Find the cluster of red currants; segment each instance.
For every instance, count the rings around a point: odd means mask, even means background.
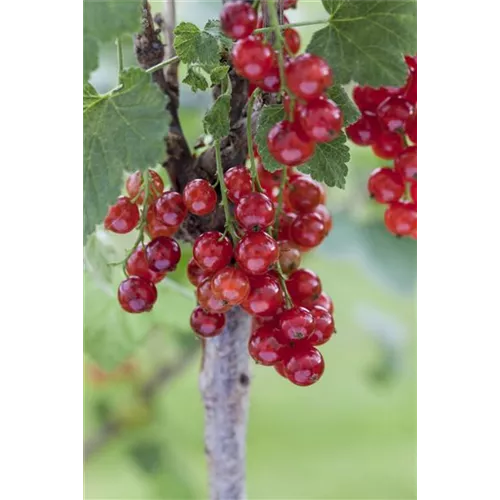
[[[385,225],[389,231],[399,237],[406,236],[417,238],[417,57],[405,56],[408,69],[407,83],[402,87],[384,87],[378,88],[355,86],[353,93],[353,98],[362,114],[361,118],[346,129],[347,135],[356,145],[371,146],[375,156],[394,161],[394,168],[388,167],[379,168],[373,171],[368,181],[368,189],[372,197],[378,202],[388,205],[385,214]]]

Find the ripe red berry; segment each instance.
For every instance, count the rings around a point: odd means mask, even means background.
[[[409,236],[417,227],[417,208],[414,203],[406,202],[394,202],[386,209],[384,217],[386,227],[389,231],[397,236]]]
[[[406,130],[406,132],[411,141],[416,144],[417,142],[417,114],[415,110],[414,116],[413,114],[409,119],[407,123]]]
[[[279,260],[281,269],[283,273],[287,275],[290,274],[299,268],[301,261],[301,253],[298,248],[292,245],[289,241],[285,240],[283,241],[279,241],[279,247],[280,253]]]
[[[279,192],[279,188],[282,172],[282,170],[271,172],[265,169],[260,162],[257,165],[257,173],[261,186],[268,196],[272,199],[276,199]]]
[[[274,364],[275,371],[287,380],[287,376],[285,372],[285,369],[283,361],[279,361]],[[287,351],[284,352],[288,352],[288,349]],[[284,357],[284,355],[281,356]]]
[[[190,323],[191,327],[196,334],[202,338],[212,338],[222,333],[226,320],[224,314],[218,313],[212,313],[206,312],[202,307],[198,306],[191,312]]]
[[[320,379],[324,371],[324,361],[320,352],[315,347],[304,345],[287,351],[287,356],[284,360],[284,372],[289,380],[296,385],[301,386],[308,386],[313,384]]]
[[[380,122],[391,132],[404,131],[407,121],[414,111],[413,106],[404,98],[397,96],[391,96],[384,100],[377,108],[377,116]]]
[[[396,87],[385,87],[375,88],[367,86],[355,86],[353,90],[353,99],[362,113],[370,115],[375,115],[378,107],[383,101],[392,95],[398,95],[401,93],[401,89]]]
[[[227,194],[229,198],[233,203],[237,203],[243,197],[252,192],[253,186],[251,175],[248,169],[243,166],[235,166],[226,171],[224,175],[224,180],[227,190]]]
[[[415,204],[417,203],[417,182],[415,181],[410,183],[410,194],[412,199]]]
[[[303,164],[313,156],[316,144],[307,137],[297,124],[286,121],[282,121],[275,124],[268,133],[267,143],[270,154],[281,164],[289,166],[295,166]]]
[[[251,232],[245,235],[238,243],[234,251],[235,258],[239,265],[246,273],[255,275],[266,273],[271,266],[278,260],[279,255],[279,251],[277,243],[273,238],[263,231]]]
[[[179,226],[167,226],[161,221],[156,217],[155,206],[153,204],[148,207],[146,227],[146,231],[150,238],[154,239],[161,236],[172,237],[177,231]]]
[[[401,152],[396,158],[394,162],[395,170],[406,180],[416,180],[417,172],[417,146],[410,146]]]
[[[291,231],[291,226],[296,219],[298,215],[293,212],[282,212],[280,215],[279,225],[278,240],[292,240]]]
[[[324,344],[330,339],[335,330],[335,326],[332,314],[326,309],[320,306],[313,306],[310,311],[315,321],[315,326],[313,331],[308,340],[312,345],[316,346]]]
[[[281,360],[282,353],[285,347],[280,340],[280,331],[279,329],[268,324],[265,324],[258,328],[250,337],[248,345],[249,354],[256,362],[265,366],[271,366]]]
[[[309,177],[301,175],[296,177],[288,184],[286,192],[287,200],[291,208],[295,211],[303,213],[312,212],[321,203],[322,191],[320,184]]]
[[[417,57],[405,56],[406,62],[409,68],[409,73],[407,81],[405,86],[403,89],[403,95],[412,105],[416,105],[417,101]]]
[[[211,279],[211,288],[215,297],[224,301],[232,305],[239,305],[246,299],[250,291],[250,283],[246,274],[238,268],[228,266],[216,272]]]
[[[306,100],[310,100],[320,97],[324,90],[333,84],[333,77],[332,72],[326,61],[320,57],[309,53],[305,53],[291,60],[285,67],[285,74],[287,86],[296,97]]]
[[[196,179],[191,181],[185,186],[183,194],[183,201],[189,212],[196,215],[201,216],[207,215],[213,211],[214,211],[217,203],[217,195],[214,189],[209,182],[203,179]]]
[[[279,315],[279,324],[283,338],[287,341],[295,341],[308,338],[313,332],[315,325],[314,318],[310,311],[303,307],[293,307],[293,308],[286,310]]]
[[[197,300],[199,304],[205,311],[213,313],[224,313],[228,311],[232,306],[225,301],[221,299],[216,298],[212,292],[211,283],[211,278],[207,278],[199,284],[197,288],[196,293]]]
[[[211,274],[201,268],[192,256],[188,263],[187,268],[187,276],[191,284],[196,287],[203,281],[207,278],[211,276]]]
[[[263,79],[273,65],[274,61],[274,54],[271,46],[259,39],[253,36],[248,36],[250,37],[238,40],[234,45],[232,51],[232,60],[235,70],[243,77],[251,81],[257,82]]]
[[[283,32],[284,41],[285,45],[285,53],[289,53],[293,55],[299,53],[301,40],[299,32],[293,28],[286,28]]]
[[[257,23],[257,14],[250,4],[243,1],[237,1],[233,2],[227,2],[223,7],[220,17],[222,31],[229,37],[235,39],[240,39],[248,37],[255,30]]]
[[[322,219],[325,227],[325,236],[329,234],[333,227],[333,221],[332,216],[329,211],[327,207],[323,204],[319,204],[314,210],[314,213],[318,214]]]
[[[168,237],[158,237],[147,244],[145,250],[146,258],[150,269],[156,272],[167,272],[175,270],[181,256],[181,250],[176,240]]]
[[[280,287],[278,279],[274,275],[268,274],[257,276],[249,276],[251,289],[247,298],[240,306],[250,314],[253,315],[266,317],[275,314],[284,302],[283,293]]]
[[[144,279],[154,284],[159,282],[165,277],[166,273],[156,272],[150,269],[146,256],[144,245],[140,244],[137,247],[127,260],[126,267],[127,276],[136,276]]]
[[[184,220],[187,214],[187,209],[180,194],[174,191],[169,191],[164,193],[156,202],[155,207],[156,218],[160,220],[165,226],[175,227],[179,226]]]
[[[224,236],[219,232],[215,231],[209,231],[199,236],[194,243],[193,248],[193,257],[201,268],[206,271],[213,273],[229,264],[233,254],[233,248],[228,238]]]
[[[275,93],[280,90],[280,74],[278,66],[273,65],[269,70],[264,76],[261,81],[257,82],[257,86],[266,92]]]
[[[139,209],[136,204],[132,203],[128,197],[120,196],[115,204],[109,207],[107,214],[104,220],[104,227],[108,230],[120,234],[124,234],[133,230],[138,224],[140,217]]]
[[[291,233],[292,241],[302,247],[309,248],[313,248],[317,246],[322,242],[326,235],[326,229],[322,217],[313,211],[312,213],[300,214],[291,226]]]
[[[287,289],[294,303],[301,306],[307,307],[311,306],[313,302],[319,298],[322,291],[322,284],[317,274],[312,271],[305,269],[299,269],[290,275],[286,282]]]
[[[266,228],[270,226],[274,223],[275,215],[275,211],[274,206],[269,197],[262,193],[253,192],[242,198],[236,206],[235,213],[235,217],[238,223],[246,230],[258,231]]]
[[[298,0],[285,0],[284,3],[284,9],[288,9],[292,8],[295,9],[297,5]]]
[[[405,187],[403,178],[396,170],[385,167],[375,169],[370,175],[368,182],[368,190],[371,196],[379,203],[390,203],[398,200],[404,195]]]
[[[300,124],[306,135],[312,140],[318,143],[329,142],[336,138],[340,133],[343,123],[343,113],[334,101],[321,97],[310,101],[300,109]]]
[[[354,123],[350,125],[346,128],[346,132],[350,140],[355,144],[362,146],[366,146],[375,144],[382,133],[381,127],[377,119],[372,116],[364,115]]]
[[[131,276],[120,283],[118,290],[118,300],[122,308],[126,311],[132,313],[139,313],[151,310],[157,298],[157,291],[154,284],[142,278],[135,276]]]
[[[143,175],[141,171],[136,171],[127,178],[126,187],[127,192],[131,200],[138,204],[142,204],[144,201],[144,194],[145,190],[142,184],[143,179]],[[162,194],[164,187],[163,181],[158,173],[151,169],[148,169],[149,179],[149,188],[148,203],[150,203],[158,198]]]
[[[330,314],[333,314],[334,310],[334,305],[331,298],[324,292],[322,292],[317,299],[312,302],[310,306],[320,306],[327,310]]]
[[[382,132],[377,138],[375,143],[372,145],[372,149],[375,155],[381,158],[386,159],[392,159],[399,155],[398,154],[402,152],[404,148],[404,143],[402,137],[398,133],[392,132]]]

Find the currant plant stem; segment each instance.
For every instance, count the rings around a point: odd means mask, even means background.
[[[158,70],[161,69],[166,66],[175,62],[179,61],[179,57],[178,56],[174,56],[161,62],[145,70],[146,73],[153,73]]]
[[[299,27],[304,26],[308,26],[324,24],[328,24],[329,19],[322,19],[324,20],[306,21],[294,23],[291,23],[280,25],[280,29],[283,30],[289,28]],[[254,33],[263,33],[272,31],[275,29],[273,25],[269,27],[266,27],[257,29],[252,32]]]
[[[118,69],[119,74],[123,71],[124,67],[123,50],[122,43],[120,37],[117,37],[116,40],[117,51]]]
[[[255,99],[261,92],[261,88],[256,88],[252,94],[248,102],[247,107],[246,131],[247,135],[248,153],[250,160],[250,168],[252,177],[257,191],[261,192],[263,191],[257,172],[254,154],[253,153],[252,121],[253,107]]]
[[[282,92],[286,91],[284,68],[283,43],[283,37],[281,31],[281,27],[279,23],[278,15],[276,7],[276,2],[277,1],[273,0],[269,8],[269,12],[271,27],[275,34],[275,40],[274,44],[277,52],[279,66],[280,82],[280,88]]]
[[[280,188],[278,196],[278,202],[276,210],[275,218],[274,231],[274,235],[276,239],[278,239],[280,218],[283,206],[284,191],[288,178],[287,166],[285,166],[282,170],[281,182],[280,183]]]
[[[286,286],[286,280],[280,264],[279,259],[276,264],[276,268],[280,283],[283,293],[284,293],[287,310],[288,309],[293,307],[293,302],[290,296]]]

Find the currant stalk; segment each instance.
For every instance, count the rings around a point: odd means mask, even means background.
[[[256,188],[258,192],[263,192],[257,172],[253,150],[252,123],[252,114],[253,106],[255,99],[261,92],[261,88],[256,88],[252,94],[248,102],[247,109],[247,124],[246,122],[247,130],[247,137],[248,151],[250,159],[250,167],[253,181]]]
[[[281,28],[278,17],[277,8],[277,4],[276,0],[270,1],[269,12],[270,20],[272,29],[275,35],[275,45],[277,50],[278,62],[280,78],[280,89],[282,92],[286,91],[285,77],[284,68],[283,43],[283,36],[281,32]]]
[[[283,30],[290,28],[309,26],[316,25],[325,24],[329,24],[329,19],[321,19],[323,20],[307,21],[300,22],[294,23],[289,23],[280,25],[280,29]],[[259,28],[253,31],[254,34],[263,33],[274,31],[274,26]]]
[[[275,217],[274,232],[275,238],[278,239],[279,233],[280,218],[281,216],[283,205],[284,190],[288,180],[287,168],[283,166],[280,187],[278,197],[278,201],[276,209]]]

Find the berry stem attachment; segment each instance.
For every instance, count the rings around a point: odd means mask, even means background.
[[[299,22],[295,23],[291,23],[280,25],[280,29],[283,30],[289,28],[301,27],[308,26],[324,24],[328,24],[329,19],[321,19],[323,20],[307,21]],[[274,26],[268,26],[270,27],[259,28],[253,31],[253,33],[264,33],[274,31]]]
[[[282,211],[283,206],[284,190],[288,179],[288,175],[287,168],[284,166],[282,170],[281,182],[280,183],[280,188],[278,196],[278,203],[276,209],[275,217],[274,232],[275,238],[277,238],[279,233],[279,228],[280,218]]]
[[[158,70],[168,65],[176,62],[180,60],[178,56],[174,56],[161,62],[145,70],[146,73],[153,73]]]
[[[118,68],[118,72],[119,74],[123,71],[124,67],[123,49],[122,44],[120,37],[117,37],[115,42],[117,47],[117,54]]]
[[[287,310],[293,307],[293,302],[286,286],[286,280],[283,272],[281,266],[279,259],[276,264],[276,268],[281,287],[285,297],[286,306]]]
[[[250,168],[253,181],[256,188],[259,193],[263,191],[257,172],[253,150],[252,123],[252,115],[253,107],[255,99],[261,92],[261,88],[256,88],[252,94],[248,102],[247,107],[247,118],[246,129],[247,136],[248,152],[250,160]]]

